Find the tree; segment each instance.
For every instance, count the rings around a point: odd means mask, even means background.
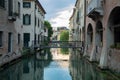
[[[46,40],[44,44],[47,45],[48,45],[50,41],[50,37],[52,36],[53,32],[51,25],[48,21],[44,21],[44,26],[47,27],[48,31],[48,33],[47,42]],[[52,59],[52,55],[50,51],[50,49],[46,49],[48,55],[48,59],[51,60]]]
[[[61,32],[60,37],[60,41],[68,41],[69,39],[69,32],[66,30],[65,30]],[[68,49],[66,48],[61,48],[61,52],[64,54],[68,54]]]
[[[48,39],[46,40],[50,41],[50,37],[52,36],[53,32],[51,25],[48,21],[44,21],[44,26],[48,28]]]

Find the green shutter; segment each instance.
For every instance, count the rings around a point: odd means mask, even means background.
[[[25,24],[25,15],[23,15],[23,24]]]
[[[31,24],[31,15],[29,15],[29,24]]]

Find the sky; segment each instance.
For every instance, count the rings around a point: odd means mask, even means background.
[[[62,26],[68,27],[69,25],[69,18],[71,17],[73,10],[76,0],[39,0],[41,4],[45,10],[47,14],[45,16],[45,20],[47,20],[51,23],[52,27],[64,27]]]

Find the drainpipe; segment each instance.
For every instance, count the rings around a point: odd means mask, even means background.
[[[82,45],[83,43],[83,51],[84,57],[86,54],[86,47],[85,47],[87,43],[86,38],[86,0],[84,0],[84,39]]]
[[[36,34],[35,36],[36,32],[36,25],[35,24],[36,24],[34,20],[34,40],[33,42],[35,47],[36,39],[35,41]],[[34,19],[37,19],[35,18],[36,16],[36,6],[34,9]],[[36,5],[36,0],[35,1],[35,7]]]

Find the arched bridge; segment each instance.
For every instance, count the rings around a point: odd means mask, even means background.
[[[48,45],[42,44],[39,46],[41,49],[46,48],[81,48],[83,43],[80,41],[50,41]]]

